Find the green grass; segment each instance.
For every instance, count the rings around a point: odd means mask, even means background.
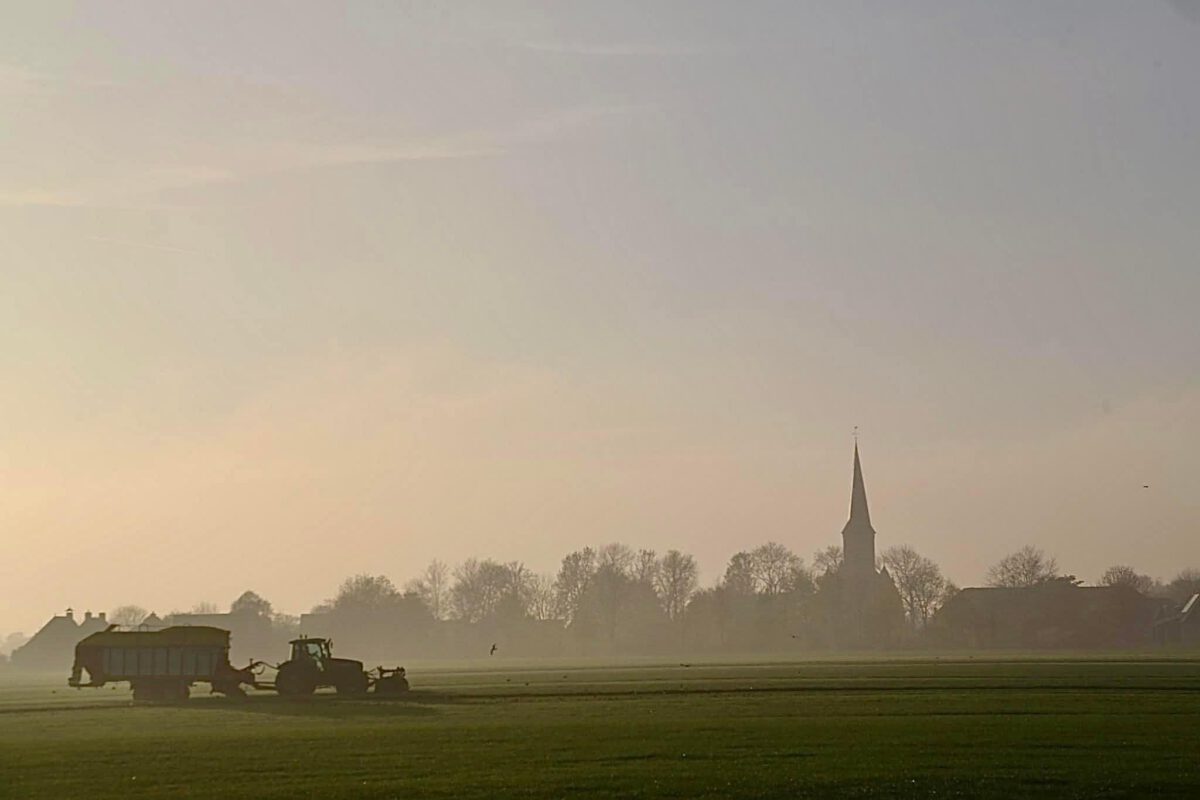
[[[409,667],[415,691],[406,700],[344,700],[330,694],[292,703],[264,693],[241,703],[207,696],[203,689],[184,707],[132,706],[127,689],[68,690],[61,675],[52,679],[0,678],[0,797],[462,797],[466,796],[589,797],[891,797],[1200,797],[1200,661],[1183,658],[1011,658],[1001,659],[880,660],[719,663],[542,664],[486,661],[483,666],[443,664]]]

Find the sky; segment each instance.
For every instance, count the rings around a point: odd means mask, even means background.
[[[565,552],[610,541],[694,553],[709,584],[733,553],[775,539],[805,556],[838,540],[849,502],[853,429],[857,426],[878,549],[910,543],[961,585],[979,585],[990,563],[1029,542],[1056,556],[1062,569],[1092,582],[1117,562],[1165,579],[1200,562],[1200,90],[1200,4],[1193,2],[487,2],[471,3],[6,3],[0,52],[0,632],[37,629],[52,613],[133,603],[164,613],[254,590],[293,614],[320,603],[353,573],[385,574],[401,585],[434,558],[492,557],[551,574]]]

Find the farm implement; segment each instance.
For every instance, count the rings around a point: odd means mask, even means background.
[[[208,626],[177,626],[155,631],[120,631],[113,628],[88,636],[76,645],[75,659],[68,685],[79,688],[98,687],[115,682],[129,681],[135,701],[158,702],[179,702],[188,699],[193,684],[208,683],[212,692],[234,697],[246,697],[245,687],[275,691],[283,697],[303,697],[313,694],[318,688],[333,687],[339,695],[363,696],[373,689],[376,695],[398,695],[410,689],[404,667],[364,669],[362,661],[333,657],[330,639],[303,637],[291,641],[291,658],[277,666],[257,660],[238,670],[229,661],[230,631]],[[275,670],[275,681],[259,680],[267,668]]]

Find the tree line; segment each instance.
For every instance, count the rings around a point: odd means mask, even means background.
[[[530,655],[599,652],[655,652],[681,649],[770,649],[831,644],[822,626],[821,591],[842,568],[842,548],[833,545],[815,553],[809,563],[779,542],[770,542],[733,554],[715,584],[701,588],[696,557],[674,548],[662,554],[617,543],[579,549],[564,555],[555,574],[538,574],[519,561],[470,558],[453,567],[437,559],[400,588],[384,575],[356,575],[343,580],[333,597],[311,609],[308,625],[332,632],[354,647],[377,647],[380,642],[447,655],[478,651],[484,644],[501,638]],[[943,605],[959,591],[936,562],[905,544],[881,551],[877,566],[888,571],[902,604],[911,640],[915,642]],[[301,617],[279,613],[268,600],[248,590],[228,606],[245,645],[276,648],[301,631]],[[1027,546],[1002,558],[987,571],[988,586],[1017,588],[1052,583],[1080,585],[1080,579],[1060,571],[1056,559],[1037,547]],[[1103,572],[1099,585],[1122,586],[1180,605],[1200,589],[1200,570],[1183,570],[1171,581],[1158,581],[1126,565],[1116,565]],[[128,605],[111,610],[108,621],[127,626],[141,625],[150,615],[143,607]],[[216,603],[199,603],[186,614],[220,613]],[[14,645],[24,639],[16,633],[6,640]]]

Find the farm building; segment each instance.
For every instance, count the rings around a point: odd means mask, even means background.
[[[1183,607],[1177,611],[1162,614],[1154,626],[1154,640],[1160,644],[1194,646],[1200,646],[1200,594],[1193,594]]]
[[[76,622],[72,608],[63,614],[54,616],[27,642],[11,654],[10,660],[14,667],[32,670],[43,670],[68,669],[73,661],[75,644],[83,638],[108,627],[105,613],[93,614],[88,610],[81,621]]]
[[[1081,587],[1066,581],[1052,581],[1037,586],[1016,588],[966,588],[948,601],[934,619],[931,634],[946,645],[974,648],[1119,648],[1151,644],[1154,622],[1162,603],[1125,586]]]

